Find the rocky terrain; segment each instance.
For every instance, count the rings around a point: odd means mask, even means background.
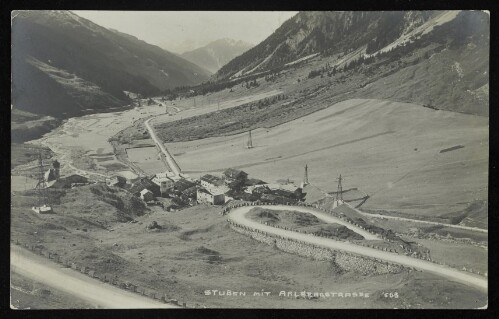
[[[321,68],[311,71],[310,77],[331,75],[350,70],[367,83],[357,88],[364,97],[386,98],[407,102],[413,102],[435,108],[484,115],[488,115],[488,76],[490,25],[488,13],[478,11],[433,11],[369,12],[301,12],[287,21],[264,41],[231,61],[219,70],[216,75],[218,79],[235,79],[302,65],[308,60],[319,57],[328,60]],[[403,59],[411,59],[410,64],[404,63]]]

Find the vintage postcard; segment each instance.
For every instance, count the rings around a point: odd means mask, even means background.
[[[11,192],[11,260],[10,297],[11,309],[167,308],[484,309],[488,308],[488,193],[490,16],[488,11],[84,11],[19,11],[12,11]]]

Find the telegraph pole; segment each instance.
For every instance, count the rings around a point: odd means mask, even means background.
[[[343,201],[342,194],[342,180],[341,173],[338,179],[337,178],[338,184],[336,195],[336,199],[337,201],[339,200]]]
[[[252,140],[251,131],[252,130],[249,130],[249,134],[247,143],[247,147],[248,149],[253,148]]]

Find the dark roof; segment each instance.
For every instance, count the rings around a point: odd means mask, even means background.
[[[139,192],[146,188],[153,192],[155,194],[159,192],[159,186],[154,183],[148,179],[146,178],[141,178],[140,180],[132,184],[129,191],[134,194]]]
[[[191,186],[193,187],[190,187],[184,190],[183,193],[185,195],[193,194],[196,193],[197,189],[197,187],[195,186]]]
[[[54,182],[55,183],[51,186],[54,188],[70,188],[72,183],[88,183],[88,178],[85,177],[77,174],[72,174],[72,175],[61,178]]]
[[[203,193],[211,195],[211,193],[205,189],[203,188],[198,188],[197,191]]]
[[[224,171],[224,175],[230,178],[238,178],[243,176],[245,177],[249,175],[246,172],[239,170],[231,168],[230,168]]]
[[[196,185],[195,183],[190,181],[186,179],[180,179],[174,183],[174,188],[180,191],[183,191]]]
[[[275,195],[285,197],[294,197],[294,192],[288,191],[289,190],[275,189],[277,190],[272,190],[272,194]]]
[[[222,179],[218,177],[214,176],[210,174],[207,174],[201,177],[202,182],[203,181],[205,181],[211,184],[218,186],[223,185],[224,183]]]
[[[256,179],[252,178],[247,180],[246,179],[245,185],[247,186],[262,185],[267,184],[267,183],[259,179]]]

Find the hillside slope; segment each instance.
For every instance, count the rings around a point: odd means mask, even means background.
[[[108,30],[76,15],[69,11],[18,11],[12,13],[12,103],[16,108],[34,113],[62,118],[120,107],[129,103],[128,99],[123,90],[146,95],[152,95],[177,86],[198,84],[208,79],[208,72],[197,66],[173,54],[139,40],[133,37]]]
[[[43,116],[15,109],[12,109],[11,114],[11,141],[14,143],[18,143],[33,139],[38,137],[48,132],[56,127],[60,124],[60,120],[54,118],[50,116]]]
[[[231,61],[219,70],[215,76],[219,79],[234,79],[269,71],[278,72],[284,68],[296,68],[313,59],[326,60],[321,68],[310,73],[309,78],[340,73],[350,77],[354,75],[363,78],[359,97],[385,98],[421,104],[434,108],[483,115],[488,115],[488,80],[490,34],[490,20],[488,14],[480,11],[415,11],[393,12],[301,12],[287,21],[264,41]],[[411,60],[411,65],[402,61]]]
[[[185,59],[194,63],[208,70],[213,73],[215,73],[224,65],[234,58],[249,50],[253,45],[242,41],[238,41],[230,39],[220,39],[210,43],[203,47],[191,51],[185,52],[181,55]]]

